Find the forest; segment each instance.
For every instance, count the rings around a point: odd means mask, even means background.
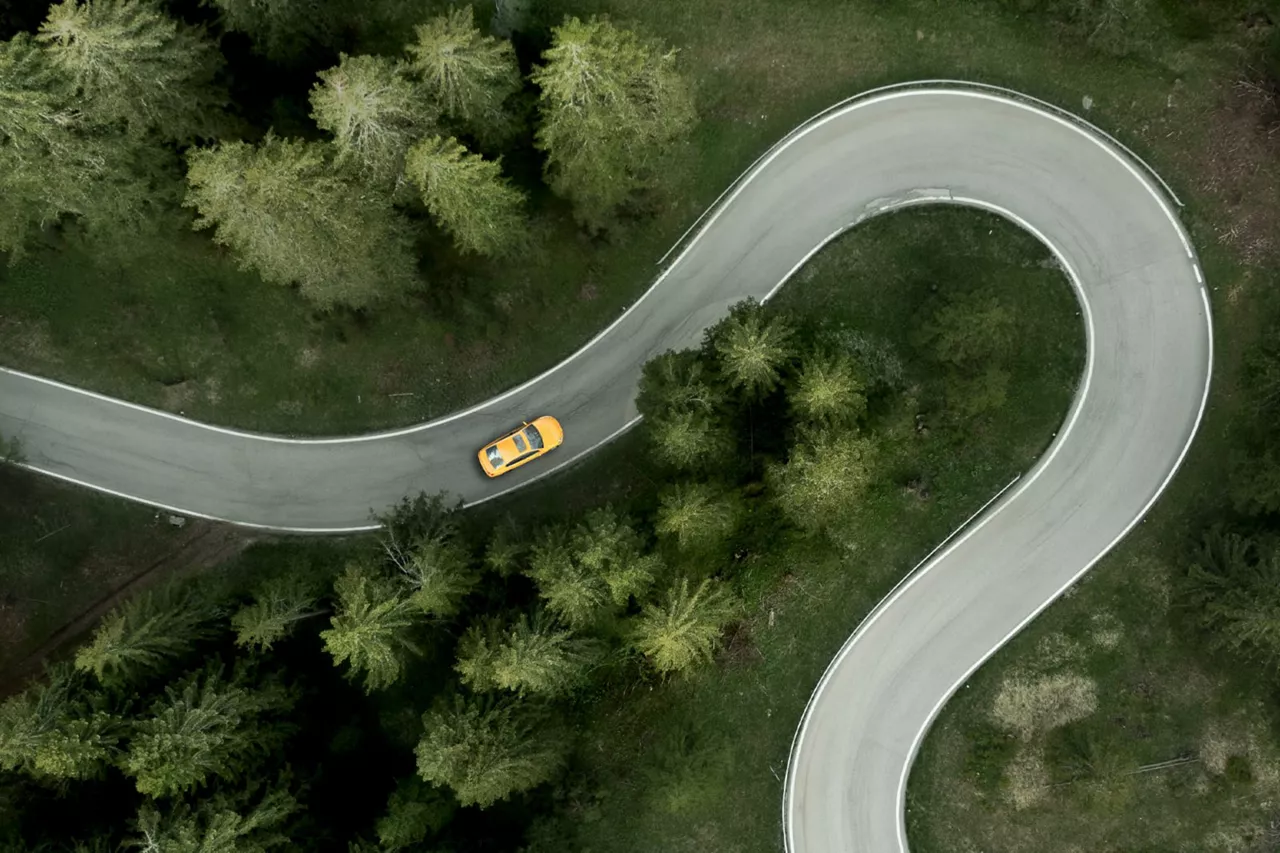
[[[997,848],[1025,825],[1060,829],[1019,845],[1062,850],[1077,826],[1172,851],[1173,835],[1149,838],[1149,814],[1211,850],[1267,849],[1280,643],[1280,461],[1274,450],[1280,375],[1274,290],[1280,40],[1269,3],[1106,0],[838,3],[506,0],[469,6],[424,0],[10,0],[0,17],[0,362],[216,422],[303,435],[419,421],[485,397],[571,352],[649,283],[653,263],[743,166],[811,112],[872,85],[935,75],[1003,82],[1085,113],[1150,158],[1188,201],[1183,214],[1211,278],[1221,345],[1208,421],[1186,469],[1143,531],[1007,651],[940,722],[912,781],[912,849],[951,849],[954,838]],[[741,303],[693,349],[650,362],[638,399],[644,426],[546,490],[486,512],[462,512],[443,496],[421,495],[380,511],[384,531],[365,539],[261,542],[214,570],[158,582],[117,605],[0,704],[0,842],[12,849],[204,851],[427,849],[439,851],[669,849],[776,849],[778,779],[795,719],[831,652],[883,592],[969,513],[1037,458],[1065,414],[1084,355],[1073,298],[1042,247],[999,221],[968,212],[924,211],[867,224],[821,253],[769,306]],[[1032,683],[1058,688],[1096,681],[1097,703],[1028,736],[995,713],[1038,654],[1105,609],[1142,645],[1123,665],[1099,652]],[[0,502],[0,617],[44,574],[72,576],[56,527],[27,529],[22,501]],[[1188,667],[1215,679],[1195,711],[1171,712]],[[1240,717],[1250,735],[1209,741],[1200,732]],[[23,496],[28,475],[4,468],[0,488]],[[47,512],[80,497],[52,491]]]

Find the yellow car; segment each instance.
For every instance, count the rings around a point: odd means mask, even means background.
[[[562,426],[553,416],[542,416],[485,446],[478,454],[481,467],[489,477],[496,477],[533,460],[563,444],[564,434]]]

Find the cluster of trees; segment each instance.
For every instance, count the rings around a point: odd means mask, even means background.
[[[865,426],[868,403],[896,388],[902,366],[862,337],[805,324],[749,301],[712,329],[699,350],[663,354],[646,367],[641,396],[650,444],[667,481],[640,518],[604,506],[573,520],[522,527],[510,519],[483,529],[438,497],[407,500],[384,517],[381,536],[308,562],[261,565],[247,586],[210,578],[181,582],[128,601],[108,615],[71,661],[53,666],[45,679],[0,705],[0,784],[15,807],[13,841],[73,840],[95,848],[128,842],[159,850],[251,851],[348,842],[357,848],[394,850],[422,843],[474,846],[477,833],[464,816],[475,809],[497,809],[558,777],[572,761],[575,716],[622,697],[641,679],[678,678],[714,660],[727,627],[742,614],[734,574],[744,554],[784,535],[843,537],[875,470],[875,444]],[[354,753],[373,756],[351,771],[361,782],[332,766]],[[80,807],[89,798],[112,804],[105,811]],[[344,797],[340,820],[324,804]]]
[[[312,779],[298,767],[294,742],[323,697],[314,670],[334,667],[363,690],[409,706],[424,703],[412,753],[416,773],[400,779],[360,844],[390,850],[415,844],[443,828],[459,806],[487,807],[550,780],[564,766],[573,738],[564,721],[585,688],[627,677],[638,662],[660,676],[682,672],[711,660],[739,606],[725,582],[670,567],[634,521],[608,508],[591,511],[579,524],[556,526],[524,539],[510,523],[499,527],[482,549],[462,535],[458,514],[439,499],[419,498],[388,515],[382,540],[353,554],[330,583],[315,568],[285,567],[236,597],[212,583],[180,583],[131,600],[108,615],[71,662],[52,667],[45,680],[0,705],[0,770],[25,778],[37,790],[67,791],[73,784],[113,788],[113,797],[131,800],[132,822],[117,813],[93,829],[93,843],[128,841],[165,850],[260,850],[320,831],[297,815]]]
[[[511,42],[482,34],[468,5],[417,25],[398,55],[339,53],[337,64],[319,71],[308,98],[316,132],[304,138],[262,133],[230,117],[224,56],[206,28],[170,18],[159,0],[65,0],[53,6],[36,35],[20,33],[0,46],[0,249],[17,258],[43,227],[73,219],[92,232],[113,233],[155,221],[179,202],[197,213],[195,223],[268,282],[296,286],[320,307],[359,306],[420,286],[418,250],[425,234],[417,222],[430,219],[462,253],[503,258],[529,243],[527,194],[502,173],[502,156],[528,132],[527,96],[537,98],[535,146],[545,159],[545,180],[589,230],[607,229],[638,192],[654,184],[663,157],[696,121],[689,87],[675,69],[675,53],[602,19],[567,18],[551,32],[542,60],[526,78]],[[250,32],[257,47],[272,57],[294,58],[310,38],[331,44],[337,4],[217,0],[220,27]],[[175,181],[185,159],[185,189]]]

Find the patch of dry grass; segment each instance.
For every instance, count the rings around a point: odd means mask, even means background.
[[[991,718],[998,726],[1017,734],[1023,741],[1028,741],[1053,729],[1086,718],[1098,708],[1097,684],[1091,679],[1072,672],[1034,678],[1015,675],[1006,678],[995,697],[991,710]]]

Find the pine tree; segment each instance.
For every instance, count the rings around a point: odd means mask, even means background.
[[[540,596],[548,609],[572,628],[582,628],[597,620],[609,608],[610,592],[602,577],[589,571],[574,558],[566,537],[556,531],[544,537],[533,547],[530,562],[526,572],[537,584]]]
[[[658,556],[643,554],[643,541],[631,523],[609,507],[592,510],[575,529],[572,542],[577,559],[585,568],[603,579],[609,591],[611,601],[617,607],[625,606],[631,597],[643,594],[653,582],[660,568]]]
[[[112,610],[97,627],[89,644],[77,650],[74,660],[76,669],[92,673],[101,682],[114,685],[128,683],[161,672],[182,656],[190,652],[198,642],[215,635],[219,629],[211,621],[220,615],[220,609],[191,587],[174,585],[157,592],[147,591]]]
[[[498,145],[510,137],[517,126],[504,107],[506,100],[521,88],[521,77],[514,50],[509,43],[485,36],[475,27],[471,6],[449,11],[415,28],[416,41],[406,46],[410,68],[420,76],[434,100],[446,114],[454,119],[486,145]]]
[[[72,84],[52,62],[47,52],[36,47],[27,35],[20,35],[0,44],[0,252],[8,252],[11,262],[19,261],[34,232],[53,226],[65,215],[78,215],[91,233],[119,233],[122,228],[135,227],[146,210],[156,203],[155,194],[139,176],[135,167],[140,158],[157,159],[154,152],[140,152],[138,143],[110,130],[90,126],[81,110],[75,108]]]
[[[545,62],[531,77],[540,88],[540,124],[536,137],[537,146],[548,153],[546,176],[553,190],[572,201],[578,219],[595,231],[611,224],[617,209],[638,190],[654,184],[657,161],[693,126],[695,115],[688,86],[675,70],[675,55],[597,17],[585,22],[571,16],[553,31],[552,47],[543,54]]]
[[[527,572],[538,584],[540,594],[549,610],[572,628],[581,628],[626,605],[631,597],[643,594],[661,571],[661,560],[657,555],[644,553],[642,540],[631,524],[610,509],[594,510],[567,536],[560,532],[551,532],[535,545]]]
[[[454,695],[452,704],[446,703],[423,715],[424,735],[415,749],[418,775],[426,781],[452,789],[460,804],[485,807],[550,780],[563,763],[563,742],[531,708],[510,701],[493,702]]]
[[[733,533],[739,514],[738,507],[730,496],[705,483],[683,483],[668,487],[661,493],[655,528],[658,535],[673,538],[680,549],[688,551],[711,548],[725,541]]]
[[[271,714],[289,710],[294,697],[276,682],[267,680],[251,687],[243,677],[224,678],[221,667],[216,665],[192,674],[165,690],[165,698],[153,703],[150,716],[137,721],[121,769],[134,779],[138,791],[153,797],[172,796],[189,792],[210,782],[212,778],[230,779],[243,776],[280,741],[284,728],[268,719]]]
[[[320,613],[315,607],[319,597],[312,584],[299,577],[276,577],[268,580],[254,589],[251,603],[241,607],[231,618],[231,627],[236,633],[236,645],[268,652],[274,644],[291,634],[299,622]]]
[[[492,617],[470,627],[460,642],[455,667],[465,685],[476,691],[508,690],[520,696],[537,694],[548,697],[563,695],[582,683],[588,668],[597,656],[597,645],[589,640],[574,638],[572,632],[558,627],[540,612],[531,619],[526,614],[508,625]]]
[[[508,255],[527,244],[527,223],[523,212],[524,196],[502,176],[500,164],[470,153],[455,139],[435,136],[414,145],[409,151],[405,164],[405,177],[421,191],[423,201],[433,217],[452,237],[460,249],[493,258]]]
[[[786,464],[772,464],[767,471],[767,478],[777,502],[785,515],[796,525],[811,532],[835,531],[856,512],[869,484],[874,446],[870,440],[851,431],[826,430],[803,435],[792,448]]]
[[[389,687],[401,678],[409,656],[421,653],[412,638],[412,631],[421,618],[421,609],[393,583],[366,567],[351,564],[335,583],[336,605],[330,628],[320,633],[327,652],[333,655],[335,666],[350,662],[350,678],[363,674],[366,693]]]
[[[283,140],[270,135],[257,147],[239,141],[189,152],[188,195],[184,204],[200,212],[194,228],[215,228],[215,241],[234,250],[243,268],[256,270],[267,282],[284,285],[299,284],[302,294],[324,309],[340,305],[362,307],[382,298],[402,293],[418,284],[407,224],[393,211],[387,196],[370,192],[335,173],[325,145],[294,140]]]
[[[693,411],[674,411],[646,422],[653,452],[660,463],[685,471],[710,470],[721,465],[731,457],[734,451],[733,438],[723,424],[706,415]]]
[[[711,580],[704,580],[690,596],[688,579],[681,579],[672,586],[662,602],[647,605],[634,623],[633,646],[648,658],[656,669],[663,674],[685,671],[701,663],[710,661],[718,648],[724,627],[735,616],[735,605],[724,590]]]
[[[386,850],[395,850],[419,844],[431,835],[441,830],[449,821],[455,810],[453,799],[445,792],[414,776],[399,780],[395,790],[389,798],[387,813],[377,821],[376,830],[381,847]]]
[[[749,399],[760,399],[778,386],[784,368],[793,355],[792,342],[794,330],[780,317],[768,315],[764,306],[751,299],[733,306],[728,317],[709,330],[706,337],[707,346],[717,360],[720,372],[731,386],[738,389]]]
[[[478,582],[478,576],[471,566],[469,557],[464,548],[449,535],[438,534],[403,548],[387,542],[384,546],[388,556],[410,589],[409,601],[425,614],[441,618],[451,617],[459,611],[462,601]]]
[[[130,844],[144,853],[264,853],[278,847],[293,847],[289,838],[281,830],[281,825],[300,808],[296,799],[284,786],[270,789],[254,803],[249,799],[252,792],[233,798],[221,794],[201,800],[193,809],[187,802],[178,801],[164,807],[163,813],[154,805],[145,805],[140,809],[136,822],[138,835]]]
[[[156,132],[165,138],[183,142],[212,131],[211,121],[227,103],[226,91],[214,83],[224,63],[216,45],[201,32],[172,20],[154,0],[64,0],[52,6],[38,36],[47,46],[53,60],[75,84],[79,108],[94,121],[104,123],[124,122],[133,134]]]
[[[524,541],[517,525],[510,515],[506,515],[492,531],[490,540],[487,544],[483,560],[485,567],[505,577],[516,572],[529,549],[528,543]]]
[[[22,771],[38,779],[55,780],[80,780],[100,777],[115,756],[123,730],[123,723],[118,717],[83,692],[80,677],[68,666],[61,664],[49,668],[46,681],[37,683],[0,704],[0,769]]]
[[[863,384],[852,361],[847,358],[821,353],[811,353],[802,363],[789,396],[791,405],[798,417],[811,423],[829,426],[843,426],[852,424],[865,414],[866,406]]]
[[[403,169],[406,153],[413,141],[426,133],[435,123],[436,115],[420,89],[404,76],[393,60],[376,56],[349,56],[341,53],[339,65],[319,73],[320,81],[311,90],[312,117],[318,126],[334,134],[338,165],[352,165],[369,179],[384,183],[393,182]]]
[[[636,402],[639,412],[646,418],[662,417],[676,412],[697,414],[711,418],[721,411],[726,402],[726,395],[718,377],[713,375],[702,355],[697,350],[667,351],[645,363]]]

